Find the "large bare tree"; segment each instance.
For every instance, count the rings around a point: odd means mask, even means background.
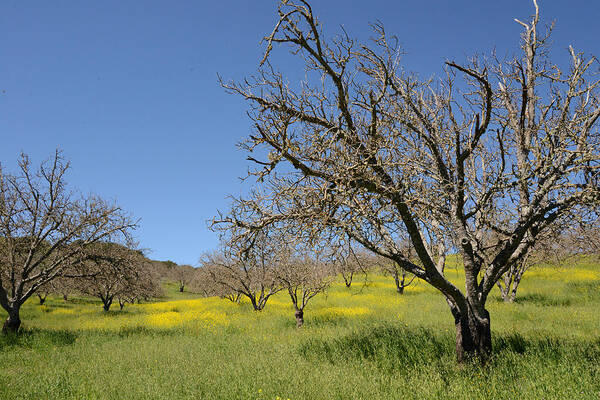
[[[523,259],[541,234],[568,215],[599,204],[598,171],[600,156],[598,121],[600,114],[596,59],[569,48],[566,69],[551,63],[549,43],[550,28],[540,33],[538,5],[529,22],[517,21],[523,28],[519,53],[511,58],[475,57],[464,63],[447,62],[441,78],[422,79],[401,69],[398,41],[376,23],[372,42],[360,43],[345,32],[327,41],[309,3],[303,0],[281,1],[275,28],[265,37],[266,50],[257,74],[241,83],[221,83],[230,92],[247,99],[255,132],[241,145],[247,150],[261,188],[247,197],[234,200],[235,213],[217,219],[221,224],[239,226],[249,238],[266,225],[284,222],[315,235],[328,230],[348,235],[374,253],[394,261],[405,270],[439,290],[446,298],[456,326],[456,349],[459,362],[472,356],[485,360],[492,351],[490,316],[485,305],[491,290],[506,271]],[[428,238],[437,236],[461,256],[465,277],[464,288],[456,287],[436,265],[437,257]],[[306,79],[295,85],[270,63],[273,50],[286,46],[303,67]],[[396,243],[407,235],[419,261],[414,263]]]
[[[137,223],[117,206],[93,195],[83,196],[69,190],[64,178],[69,166],[58,150],[53,157],[36,168],[32,167],[28,157],[23,154],[19,162],[19,173],[14,175],[1,171],[0,176],[0,305],[9,313],[2,332],[17,332],[21,324],[20,309],[24,302],[55,279],[68,275],[86,259],[86,248],[94,243],[102,241],[130,241],[131,231]]]

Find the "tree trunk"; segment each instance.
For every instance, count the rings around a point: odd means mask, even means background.
[[[112,303],[112,299],[104,301],[103,302],[103,310],[106,312],[108,312],[110,309]]]
[[[510,302],[515,302],[517,294],[518,287],[525,271],[526,270],[522,269],[517,272],[517,273],[513,280],[513,284],[510,296]]]
[[[42,305],[45,303],[46,299],[47,296],[43,296],[39,294],[37,295],[39,299],[39,304]]]
[[[343,271],[342,274],[345,284],[346,288],[348,288],[348,290],[351,286],[353,278],[353,273],[351,273],[347,276]]]
[[[396,286],[397,292],[398,293],[402,295],[404,290],[404,277],[403,275],[402,282],[400,282],[399,275],[397,271],[395,271],[394,274],[394,278]]]
[[[2,331],[3,334],[12,333],[17,333],[20,327],[21,323],[19,312],[20,311],[18,307],[8,310],[8,316],[3,326]]]
[[[303,314],[303,310],[297,310],[295,311],[295,315],[297,326],[297,328],[299,328],[303,326],[304,321]]]
[[[184,291],[184,285],[180,285],[179,290],[180,293],[183,293]]]
[[[67,294],[63,294],[63,299],[65,302],[68,301],[68,295]]]
[[[486,362],[490,355],[492,350],[490,319],[489,313],[485,309],[483,310],[484,318],[478,317],[471,310],[465,315],[455,313],[456,336],[456,347],[457,359],[459,363],[472,359],[478,359],[482,364]]]

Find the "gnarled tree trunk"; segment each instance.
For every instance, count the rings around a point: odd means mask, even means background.
[[[492,351],[492,347],[490,323],[490,317],[488,311],[484,309],[479,316],[469,306],[469,310],[465,313],[461,313],[456,310],[452,310],[455,318],[456,334],[456,349],[457,359],[459,363],[472,359],[478,359],[481,363],[485,363],[489,357]]]
[[[15,307],[7,310],[8,316],[4,324],[2,329],[2,333],[6,334],[7,333],[17,333],[20,327],[21,323],[19,312],[19,307]]]

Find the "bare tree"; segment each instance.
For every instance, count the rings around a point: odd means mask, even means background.
[[[86,276],[79,279],[79,288],[84,293],[98,298],[103,302],[103,311],[108,312],[115,299],[117,298],[121,311],[127,301],[132,303],[136,300],[147,299],[160,295],[160,283],[151,273],[146,260],[140,252],[115,243],[102,242],[93,244],[86,249],[87,254],[86,261],[78,266]]]
[[[386,258],[380,257],[379,260],[379,265],[384,274],[388,274],[392,276],[394,280],[396,291],[400,295],[404,294],[404,290],[414,282],[416,276],[410,274],[397,263],[393,261]]]
[[[575,261],[579,257],[597,257],[600,253],[600,239],[598,235],[598,220],[594,217],[591,221],[578,214],[576,222],[572,220],[568,224],[554,227],[548,232],[542,233],[535,244],[519,262],[513,264],[497,283],[501,297],[506,302],[512,303],[516,300],[518,288],[526,272],[532,267],[536,265],[546,264],[555,267],[564,267]]]
[[[291,258],[286,262],[281,264],[277,271],[278,277],[283,287],[287,290],[293,305],[295,314],[296,324],[298,328],[302,327],[304,323],[304,311],[309,301],[318,294],[325,291],[330,285],[333,279],[332,268],[328,266],[322,261],[318,259],[318,254],[306,254]]]
[[[200,258],[200,267],[196,269],[194,276],[190,284],[191,290],[201,294],[206,297],[217,296],[232,301],[230,302],[238,303],[241,296],[239,292],[230,289],[218,283],[213,277],[217,272],[220,266],[210,264],[211,260],[218,259],[221,257],[216,253],[208,253]]]
[[[19,173],[15,176],[0,171],[0,305],[9,313],[2,332],[17,332],[21,324],[20,309],[25,301],[51,282],[82,263],[86,257],[85,248],[98,241],[119,240],[126,242],[130,240],[130,232],[137,224],[117,206],[92,195],[82,196],[68,190],[65,178],[69,165],[58,151],[53,158],[41,164],[40,169],[33,169],[27,156],[22,155],[19,164]]]
[[[377,262],[384,274],[388,274],[393,277],[397,293],[401,295],[404,294],[404,289],[411,285],[414,281],[416,277],[415,275],[411,275],[396,262],[385,257],[378,256]],[[415,258],[415,253],[411,243],[406,239],[397,243],[398,248],[400,249],[407,258],[413,262],[418,262]]]
[[[39,304],[43,306],[47,298],[48,294],[50,294],[50,289],[49,289],[46,287],[42,288],[41,287],[37,294],[38,300],[39,298]]]
[[[282,263],[281,254],[276,247],[265,234],[260,234],[250,242],[238,242],[234,239],[222,246],[219,252],[205,255],[201,261],[212,282],[214,293],[229,300],[237,302],[240,296],[246,297],[251,303],[255,311],[262,311],[270,297],[282,290],[277,273],[278,266]]]
[[[53,279],[49,284],[51,288],[50,292],[56,295],[60,295],[64,301],[68,301],[69,295],[74,294],[72,293],[78,292],[73,278],[63,277],[58,277]]]
[[[456,324],[456,349],[459,362],[473,356],[485,361],[492,350],[490,316],[485,301],[499,279],[527,255],[541,234],[580,208],[596,207],[600,200],[598,188],[600,99],[595,74],[597,61],[570,48],[568,69],[562,70],[549,59],[549,31],[539,34],[539,10],[534,0],[535,14],[528,23],[518,21],[523,28],[521,54],[509,59],[474,57],[465,64],[447,61],[442,79],[423,79],[400,68],[401,53],[395,38],[388,36],[380,24],[374,26],[375,39],[364,45],[344,32],[328,41],[323,38],[321,26],[306,0],[290,0],[279,3],[279,18],[272,32],[265,38],[266,49],[258,75],[241,83],[221,83],[229,91],[249,101],[255,131],[243,144],[257,168],[249,172],[261,182],[261,190],[234,201],[235,213],[217,218],[215,222],[240,228],[250,238],[267,225],[285,222],[312,233],[327,231],[348,235],[374,253],[397,263],[400,267],[439,290],[445,296]],[[465,291],[454,285],[438,267],[428,239],[434,228],[461,258],[465,274]],[[276,44],[288,47],[304,65],[306,80],[295,86],[269,63]],[[403,236],[408,236],[419,262],[412,262],[397,244]],[[493,232],[500,234],[491,246],[488,240]],[[258,150],[269,153],[265,159],[252,153]]]
[[[328,247],[329,247],[332,254],[328,257],[332,259],[331,260],[335,272],[341,275],[344,281],[346,288],[350,288],[352,284],[355,274],[362,273],[366,276],[367,274],[367,257],[358,250],[352,246],[352,241],[347,238],[340,238],[339,242],[330,242]]]
[[[177,283],[179,288],[179,292],[183,293],[186,286],[191,283],[194,278],[195,274],[195,268],[189,265],[175,265],[170,268],[170,277]]]
[[[154,298],[162,297],[163,293],[160,277],[150,268],[151,264],[146,260],[141,260],[136,264],[136,268],[132,274],[132,278],[127,281],[128,285],[127,290],[123,290],[116,296],[121,310],[123,310],[124,306],[127,302],[132,304],[136,302],[148,301]]]

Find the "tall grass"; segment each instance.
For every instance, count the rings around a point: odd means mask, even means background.
[[[31,300],[23,309],[24,332],[20,335],[0,337],[0,398],[13,399],[164,399],[180,398],[201,399],[396,399],[400,398],[471,399],[600,399],[600,266],[575,265],[569,272],[540,267],[524,279],[517,304],[504,304],[495,294],[488,304],[492,319],[494,355],[489,364],[460,366],[455,363],[453,321],[442,297],[423,283],[409,287],[404,296],[395,294],[392,278],[371,274],[367,282],[357,281],[349,291],[339,282],[324,295],[316,297],[306,310],[304,328],[296,329],[291,305],[284,292],[272,298],[263,312],[254,312],[248,303],[236,304],[217,298],[202,298],[168,287],[168,297],[155,303],[127,305],[123,311],[102,312],[100,302],[79,297],[67,302],[51,297],[43,307]],[[458,268],[449,270],[448,275],[460,283],[461,273]]]

